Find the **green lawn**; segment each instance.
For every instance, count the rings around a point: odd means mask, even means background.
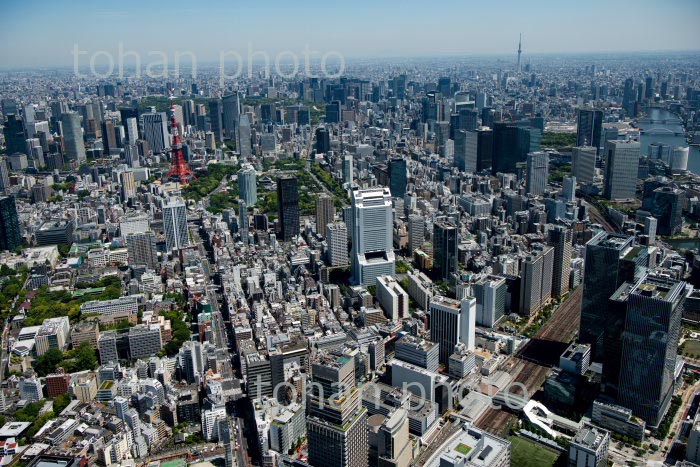
[[[508,439],[512,444],[511,467],[549,467],[554,466],[560,454],[550,449],[544,447],[534,442],[521,437],[513,436]]]
[[[680,352],[682,354],[694,356],[700,356],[700,340],[688,339],[684,341],[681,347]]]

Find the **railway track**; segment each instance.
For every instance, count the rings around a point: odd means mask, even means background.
[[[583,287],[579,285],[559,307],[553,315],[523,348],[519,350],[516,356],[516,362],[510,370],[514,382],[518,382],[524,385],[530,395],[534,394],[543,384],[551,365],[524,358],[532,342],[568,343],[574,336],[579,326],[580,306]],[[518,417],[504,410],[489,408],[476,422],[476,426],[498,436],[503,436],[503,432],[510,422],[514,421]]]

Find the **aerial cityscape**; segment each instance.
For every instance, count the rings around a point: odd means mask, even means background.
[[[223,2],[64,2],[5,0],[0,9],[0,274],[0,467],[510,467],[700,466],[700,4],[694,0],[586,2],[404,2]]]

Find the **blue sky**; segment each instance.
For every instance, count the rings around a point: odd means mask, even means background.
[[[463,1],[458,0],[404,1],[359,0],[341,1],[217,0],[213,1],[87,0],[0,0],[0,68],[47,66],[72,66],[74,43],[89,55],[101,49],[116,55],[118,44],[145,56],[150,51],[160,51],[169,55],[177,51],[192,51],[200,62],[218,59],[220,51],[233,50],[245,54],[250,43],[254,50],[263,50],[272,55],[284,50],[300,53],[307,44],[311,50],[322,52],[336,50],[346,57],[423,56],[515,53],[519,31],[523,33],[523,54],[575,52],[672,50],[700,50],[700,0],[612,0],[562,1],[539,0]]]

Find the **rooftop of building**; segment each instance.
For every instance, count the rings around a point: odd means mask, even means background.
[[[460,460],[466,460],[465,465],[476,466],[485,466],[496,465],[495,462],[505,451],[510,450],[510,442],[506,440],[499,438],[477,428],[470,426],[463,426],[463,430],[460,431],[441,446],[438,452],[440,456],[434,456],[429,463],[425,463],[427,467],[436,467],[443,465],[441,460],[445,457],[445,460],[452,461],[454,465],[460,465]]]
[[[433,348],[438,346],[438,344],[425,339],[424,339],[408,334],[403,337],[397,341],[397,344],[413,347],[420,350],[427,351]]]
[[[622,234],[610,233],[607,232],[599,236],[593,238],[589,243],[589,244],[607,248],[611,248],[619,250],[623,250],[628,244],[631,241],[632,237],[627,235]]]
[[[604,443],[609,434],[607,431],[589,424],[585,424],[578,432],[574,438],[573,443],[586,448],[594,450],[598,449],[602,443]]]

